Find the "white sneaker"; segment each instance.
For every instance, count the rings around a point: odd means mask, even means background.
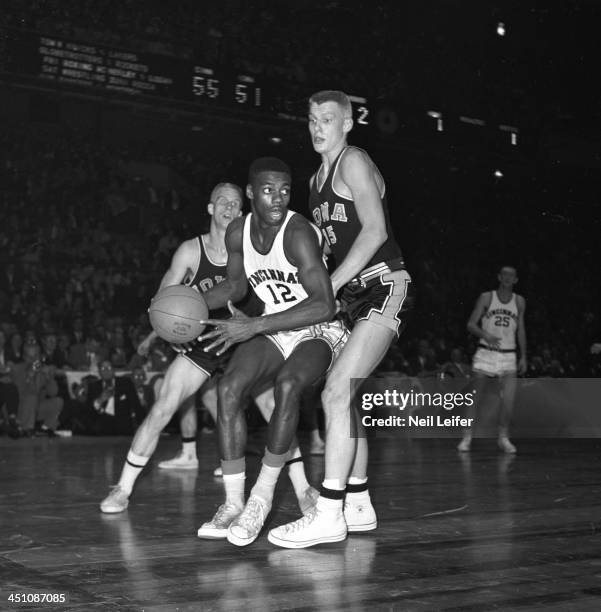
[[[112,489],[108,496],[101,502],[100,507],[101,512],[110,514],[123,512],[127,509],[129,502],[129,496],[119,485],[115,485]]]
[[[199,538],[210,539],[222,539],[226,538],[228,529],[233,520],[242,512],[242,508],[233,504],[223,503],[217,510],[214,516],[209,522],[205,522],[198,530],[197,534]]]
[[[198,469],[199,462],[196,456],[192,457],[186,454],[182,451],[175,457],[173,459],[162,461],[157,466],[162,469]]]
[[[214,477],[223,477],[223,473],[222,468],[223,467],[219,466],[214,469],[213,474]]]
[[[322,512],[315,508],[308,514],[293,522],[281,526],[271,530],[268,535],[268,540],[275,545],[286,548],[304,548],[323,543],[332,543],[344,540],[347,535],[347,527],[342,512]]]
[[[344,508],[344,517],[347,527],[349,533],[370,531],[377,528],[377,518],[375,510],[369,498],[359,501],[352,501],[352,495],[350,501],[345,501]]]
[[[460,452],[470,452],[471,444],[471,439],[467,438],[463,438],[459,444],[458,443],[457,450]]]
[[[511,442],[508,437],[504,436],[498,438],[498,445],[500,449],[504,452],[509,454],[513,454],[517,452],[516,448]]]
[[[319,497],[319,491],[310,485],[302,494],[298,499],[299,507],[303,515],[308,514],[315,506]]]
[[[244,509],[231,523],[227,532],[227,540],[231,543],[237,546],[245,546],[250,544],[255,541],[264,525],[267,515],[271,508],[261,499],[255,495],[251,495],[248,500]]]

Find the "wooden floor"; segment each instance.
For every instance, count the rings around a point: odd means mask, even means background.
[[[0,541],[1,611],[18,608],[6,601],[7,592],[68,592],[70,603],[18,609],[70,610],[495,610],[599,610],[601,606],[601,442],[585,440],[519,441],[517,458],[497,454],[493,440],[477,440],[471,456],[458,456],[452,440],[378,438],[371,443],[371,490],[381,526],[369,535],[354,535],[341,543],[302,550],[277,549],[266,540],[266,532],[249,548],[239,549],[223,541],[201,541],[195,536],[199,524],[211,516],[222,497],[222,483],[210,475],[217,464],[214,436],[202,435],[199,446],[201,469],[190,472],[169,472],[156,469],[156,461],[170,456],[179,448],[176,437],[162,439],[152,463],[138,483],[128,511],[119,515],[101,515],[97,505],[117,478],[130,440],[85,438],[18,440],[0,439]],[[268,526],[279,525],[299,515],[288,479],[282,478]],[[322,458],[311,457],[307,462],[311,480],[317,484],[322,476]],[[248,457],[249,481],[254,480],[259,457],[255,453]],[[250,445],[258,451],[264,441],[260,431]]]

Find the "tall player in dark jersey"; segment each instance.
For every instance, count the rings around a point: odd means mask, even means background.
[[[310,207],[314,221],[321,230],[336,264],[331,279],[334,294],[339,296],[343,310],[354,326],[349,340],[329,372],[322,398],[326,421],[325,476],[315,511],[294,522],[272,530],[268,537],[272,543],[289,548],[298,548],[329,541],[331,535],[347,530],[351,532],[368,531],[377,527],[377,518],[369,496],[367,484],[367,442],[359,419],[351,407],[351,379],[370,376],[406,323],[406,315],[413,301],[411,279],[405,268],[401,251],[393,236],[389,222],[384,181],[378,169],[365,151],[347,145],[347,136],[353,126],[352,108],[348,97],[341,91],[321,91],[309,99],[309,128],[314,149],[321,156],[322,165],[311,180]]]
[[[196,418],[195,407],[187,402],[209,379],[215,372],[227,363],[230,354],[219,354],[215,351],[204,351],[206,344],[196,342],[176,348],[179,354],[169,367],[155,403],[135,434],[118,484],[100,504],[101,511],[107,513],[123,512],[127,507],[134,484],[156,447],[161,432],[181,405],[185,411],[182,430],[184,445],[182,463],[189,468],[196,458]],[[208,207],[211,223],[209,232],[199,237],[185,241],[178,247],[160,284],[160,288],[175,284],[185,283],[204,292],[226,279],[227,253],[225,246],[225,233],[229,224],[241,214],[243,200],[241,188],[231,183],[220,183],[213,189]],[[305,497],[308,486],[301,463],[296,463],[291,469],[290,475],[297,495]],[[271,390],[254,399],[267,420],[273,410],[273,398]],[[225,308],[210,313],[219,317],[230,316]],[[151,341],[156,334],[152,333],[145,341]]]

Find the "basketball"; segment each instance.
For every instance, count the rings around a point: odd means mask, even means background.
[[[151,302],[149,310],[149,318],[153,329],[160,337],[169,342],[179,344],[195,340],[202,332],[205,326],[200,324],[199,321],[208,318],[208,308],[202,294],[193,288],[183,285],[172,285],[164,288],[158,292]]]

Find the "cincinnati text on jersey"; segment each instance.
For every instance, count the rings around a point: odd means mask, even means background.
[[[286,273],[280,270],[272,269],[260,269],[253,273],[248,277],[248,281],[252,288],[258,287],[262,282],[266,282],[272,280],[279,281],[288,284],[300,284],[297,274],[292,272]]]

